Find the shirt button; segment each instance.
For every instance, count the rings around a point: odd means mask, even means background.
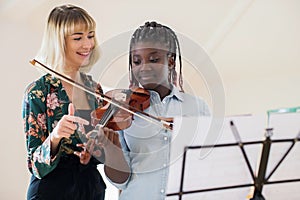
[[[162,188],[160,192],[163,193],[166,191],[163,189]]]
[[[168,166],[164,163],[163,166],[164,167]]]
[[[165,135],[163,139],[166,141],[168,140],[168,137],[166,136]]]

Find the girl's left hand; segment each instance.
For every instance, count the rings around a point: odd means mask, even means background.
[[[87,143],[81,144],[77,144],[77,146],[82,148],[84,150],[80,152],[76,151],[73,153],[76,155],[80,158],[80,163],[87,165],[91,157],[92,156],[96,157],[99,160],[102,154],[102,149],[104,150],[108,147],[114,147],[114,146],[120,149],[121,145],[119,140],[118,133],[111,129],[104,127],[105,128],[100,128],[95,132],[92,131],[86,135],[88,139]],[[96,134],[95,136],[91,137],[92,134]]]
[[[85,165],[89,163],[91,156],[91,155],[87,149],[86,146],[86,144],[78,144],[75,146],[80,147],[84,149],[80,152],[78,151],[74,151],[74,154],[79,157],[80,161],[80,163]]]
[[[74,154],[78,156],[80,159],[80,163],[85,165],[88,164],[89,161],[92,156],[96,157],[98,160],[101,157],[102,153],[101,148],[98,147],[100,146],[95,145],[95,141],[94,139],[90,139],[86,142],[88,143],[80,144],[78,144],[75,146],[80,147],[83,149],[81,152],[77,151],[74,151]]]

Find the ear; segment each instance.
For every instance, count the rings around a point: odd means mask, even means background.
[[[169,68],[175,68],[176,63],[175,62],[174,57],[170,56],[168,56],[168,64]]]

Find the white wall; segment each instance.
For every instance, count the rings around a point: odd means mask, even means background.
[[[300,55],[300,0],[194,0],[186,1],[162,0],[143,1],[137,0],[117,1],[91,0],[83,1],[4,0],[0,1],[1,48],[1,58],[3,71],[1,80],[2,90],[1,106],[2,110],[1,124],[2,142],[0,146],[1,164],[1,176],[0,199],[24,199],[29,177],[26,165],[25,137],[22,131],[21,104],[24,89],[27,84],[42,75],[28,63],[35,56],[40,44],[46,19],[50,11],[54,6],[67,2],[76,4],[86,9],[96,20],[98,24],[98,35],[101,42],[105,42],[120,34],[134,29],[148,20],[155,20],[168,25],[178,32],[190,38],[205,49],[214,63],[223,81],[226,97],[226,114],[260,113],[264,114],[266,110],[281,107],[299,106],[300,96],[297,87],[300,83],[299,75]],[[198,78],[187,70],[185,79],[192,85]],[[120,59],[115,62],[124,66],[122,70],[126,73],[127,61]],[[210,102],[208,91],[202,93],[205,99]],[[114,85],[107,79],[103,78],[103,84]]]

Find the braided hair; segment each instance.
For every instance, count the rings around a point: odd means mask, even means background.
[[[166,46],[169,51],[168,56],[172,58],[176,64],[176,50],[178,50],[179,63],[180,67],[179,72],[179,76],[178,80],[180,89],[183,93],[183,90],[182,65],[180,48],[178,39],[174,31],[170,28],[164,25],[151,21],[153,22],[147,22],[142,26],[137,29],[132,36],[130,43],[129,65],[130,79],[130,86],[138,86],[138,82],[133,75],[132,68],[132,57],[131,53],[135,45],[140,42],[146,42],[159,43]],[[173,68],[169,68],[169,74],[168,76],[169,82],[177,86],[177,73],[174,66]]]

